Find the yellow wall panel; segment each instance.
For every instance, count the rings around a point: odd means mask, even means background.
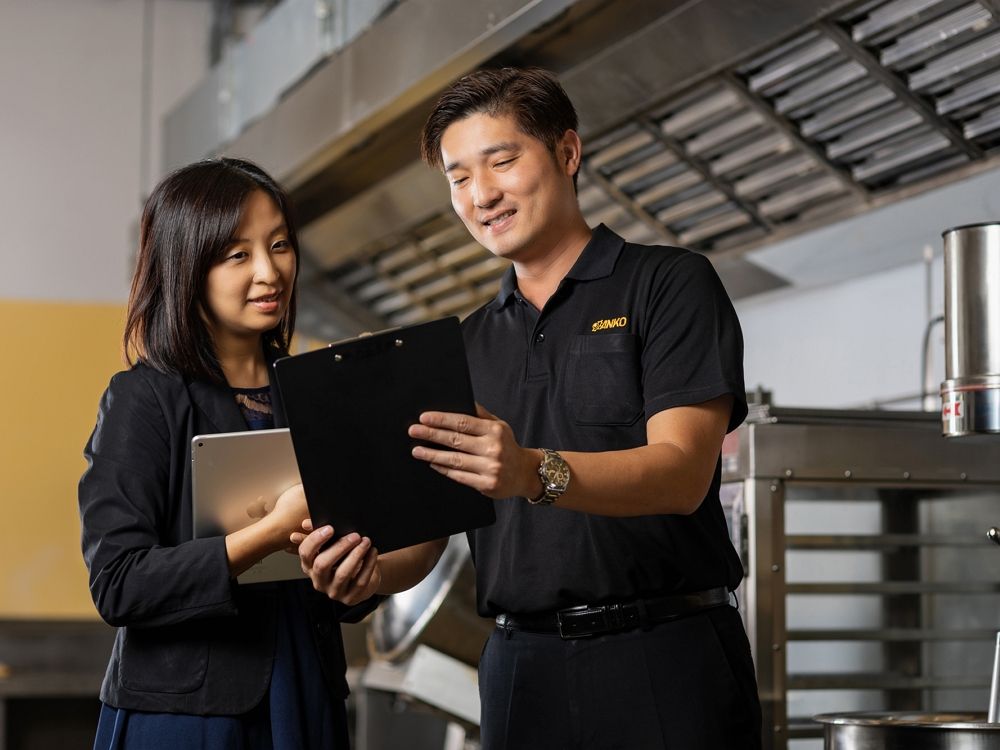
[[[78,481],[86,465],[81,453],[95,421],[98,401],[112,374],[122,368],[120,341],[124,323],[124,305],[79,304],[0,300],[0,317],[6,321],[3,364],[0,368],[0,387],[5,411],[4,429],[0,430],[0,497],[4,509],[0,535],[0,618],[96,618],[81,554],[76,494]]]

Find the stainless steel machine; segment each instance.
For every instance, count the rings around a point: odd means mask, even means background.
[[[495,623],[478,615],[475,606],[475,575],[465,534],[453,536],[436,567],[420,584],[385,601],[373,615],[367,634],[367,649],[371,659],[362,672],[355,691],[356,713],[356,750],[387,750],[404,746],[412,750],[468,750],[478,747],[479,701],[476,667],[483,644]]]
[[[754,653],[765,720],[765,747],[774,749],[820,747],[824,729],[811,717],[833,711],[986,712],[995,633],[1000,624],[1000,558],[983,533],[996,517],[1000,499],[1000,446],[988,435],[943,441],[937,415],[924,413],[782,409],[763,403],[752,406],[747,422],[727,438],[723,452],[723,500],[748,576],[738,594]],[[873,748],[877,745],[830,745],[834,747]]]

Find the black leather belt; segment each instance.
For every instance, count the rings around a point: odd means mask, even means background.
[[[671,620],[706,609],[730,603],[730,594],[727,588],[719,587],[703,591],[635,601],[597,606],[584,605],[561,610],[554,613],[523,615],[502,614],[496,617],[496,625],[501,629],[540,633],[557,633],[564,639],[578,638],[633,629]]]

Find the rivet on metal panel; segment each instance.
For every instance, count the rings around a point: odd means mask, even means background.
[[[772,646],[772,651],[776,652],[781,650],[781,644],[779,643],[773,643]]]
[[[771,484],[770,487],[770,491],[773,492],[777,492],[778,488],[779,487],[775,484]]]
[[[963,472],[961,474],[960,472],[959,478],[964,481],[967,480],[968,476],[967,473]]]
[[[911,478],[911,473],[908,471],[904,471],[902,475],[903,479],[907,480]]]
[[[792,477],[793,475],[793,470],[791,469],[787,469],[783,472],[786,477]]]
[[[781,566],[778,564],[772,564],[771,569],[772,572],[778,572],[781,570]]]
[[[773,729],[774,733],[780,733],[782,730],[782,726],[778,725],[775,725]]]
[[[844,473],[844,477],[847,478],[851,478],[852,476],[852,471],[850,470],[845,470]]]

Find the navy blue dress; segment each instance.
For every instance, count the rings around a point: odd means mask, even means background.
[[[275,656],[269,689],[262,701],[248,713],[235,716],[204,716],[145,712],[116,708],[102,704],[94,750],[303,750],[348,750],[347,720],[344,702],[332,699],[323,679],[306,612],[304,598],[310,587],[308,580],[273,584],[279,591],[279,608]],[[232,389],[250,429],[269,429],[274,425],[268,387],[253,389]]]

